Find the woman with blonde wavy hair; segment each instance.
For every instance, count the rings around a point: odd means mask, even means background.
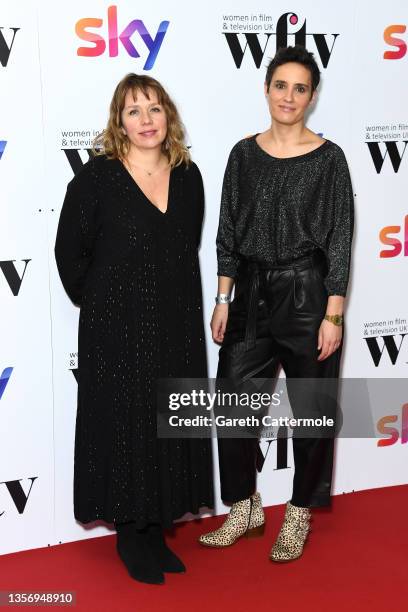
[[[175,520],[188,512],[197,513],[200,507],[213,505],[211,440],[164,439],[157,436],[155,380],[159,378],[178,377],[201,378],[207,375],[198,253],[204,209],[203,185],[199,169],[191,160],[184,139],[184,130],[177,109],[160,83],[147,75],[128,74],[116,87],[111,103],[107,127],[94,143],[94,155],[69,184],[60,217],[55,248],[58,270],[67,294],[80,309],[78,348],[78,395],[74,471],[74,513],[77,520],[87,523],[100,519],[115,524],[117,532],[117,550],[129,573],[135,580],[157,584],[164,583],[164,572],[185,572],[185,566],[166,544],[162,528],[170,528]]]

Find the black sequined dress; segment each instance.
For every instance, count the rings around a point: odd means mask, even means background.
[[[89,161],[69,184],[60,217],[55,248],[57,265],[64,287],[74,303],[80,305],[78,349],[78,403],[76,427],[74,477],[74,513],[77,520],[86,523],[100,518],[108,522],[136,521],[141,528],[150,522],[159,522],[166,527],[187,512],[196,513],[200,507],[213,505],[211,440],[159,439],[156,430],[156,379],[166,377],[207,377],[207,372],[198,250],[203,217],[204,201],[201,175],[196,165],[177,167],[171,170],[167,212],[163,213],[148,200],[120,161],[99,156]]]

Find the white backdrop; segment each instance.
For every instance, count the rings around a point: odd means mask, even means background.
[[[206,325],[210,319],[216,287],[215,241],[222,177],[229,150],[243,136],[267,129],[269,118],[263,94],[265,66],[279,44],[303,43],[315,54],[322,71],[319,100],[307,126],[341,145],[348,159],[356,195],[356,225],[342,373],[344,377],[389,378],[406,377],[408,358],[406,276],[408,257],[408,224],[404,231],[408,158],[407,70],[408,10],[405,0],[344,2],[329,6],[324,0],[284,2],[225,0],[207,7],[180,0],[171,5],[161,0],[145,5],[123,0],[115,3],[87,0],[67,2],[2,0],[0,11],[0,181],[1,206],[0,241],[0,533],[0,554],[108,533],[104,526],[86,529],[74,520],[72,509],[73,447],[77,388],[75,378],[78,312],[64,293],[56,269],[53,252],[55,232],[67,182],[73,177],[75,165],[85,162],[93,135],[104,127],[114,86],[128,72],[147,72],[162,82],[176,102],[186,125],[193,157],[203,173],[206,195],[206,214],[201,253]],[[408,445],[400,442],[379,448],[377,439],[338,440],[334,493],[406,483]],[[282,503],[290,497],[293,462],[290,449],[286,468],[277,469],[276,442],[272,442],[258,485],[266,505]],[[130,40],[140,57],[131,57],[120,39],[115,57],[115,8],[118,34],[136,19]],[[391,396],[383,414],[399,416],[394,426],[401,432],[401,402]],[[218,350],[208,339],[210,375],[215,376]],[[104,52],[97,56],[77,55],[78,47],[93,49]],[[78,37],[86,31],[95,35],[96,43]],[[226,511],[218,497],[218,474],[216,514]],[[159,47],[157,34],[161,23],[165,34]],[[141,21],[151,37],[141,38]],[[384,58],[384,52],[392,52],[396,58]],[[102,20],[85,23],[86,18]],[[269,443],[261,443],[265,453]]]

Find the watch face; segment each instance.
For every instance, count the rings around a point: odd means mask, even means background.
[[[342,315],[329,315],[327,319],[336,325],[341,325],[343,321],[343,319]]]

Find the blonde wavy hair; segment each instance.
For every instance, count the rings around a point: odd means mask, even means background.
[[[163,107],[167,121],[167,132],[166,137],[162,144],[162,151],[166,156],[172,168],[183,163],[189,165],[191,161],[189,151],[185,143],[185,130],[176,107],[168,94],[160,83],[155,79],[149,76],[129,73],[119,82],[114,92],[110,106],[109,117],[107,126],[95,139],[93,143],[93,155],[105,155],[111,159],[125,159],[130,149],[130,143],[128,137],[123,133],[121,117],[124,108],[126,95],[130,89],[135,100],[139,90],[149,99],[152,90],[156,93],[159,104]]]

